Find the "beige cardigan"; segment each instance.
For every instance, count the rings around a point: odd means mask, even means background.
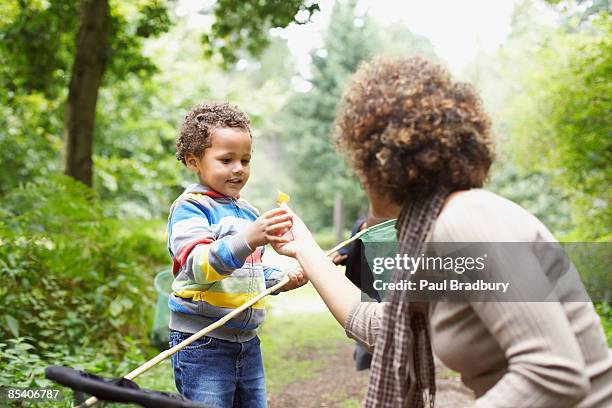
[[[608,348],[599,318],[590,302],[564,302],[562,293],[559,302],[522,303],[442,302],[432,303],[430,321],[433,351],[445,365],[461,374],[462,382],[476,393],[476,407],[612,407],[612,353]],[[542,223],[519,206],[495,194],[482,190],[472,190],[458,195],[443,209],[434,227],[432,241],[441,242],[553,242],[554,238]],[[358,302],[352,307],[345,330],[348,335],[371,349],[374,345],[382,319],[385,303]]]

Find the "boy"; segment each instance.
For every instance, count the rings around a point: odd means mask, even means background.
[[[271,210],[258,217],[256,210],[238,195],[249,179],[249,164],[251,157],[251,137],[248,117],[235,107],[226,103],[195,105],[186,116],[177,140],[177,158],[198,176],[199,184],[190,185],[171,207],[168,225],[168,246],[173,262],[174,281],[169,299],[170,317],[170,347],[174,346],[204,327],[210,325],[265,289],[279,282],[283,275],[279,270],[261,265],[261,257],[265,244],[272,242],[284,242],[282,236],[292,225],[291,216],[282,208]],[[265,312],[263,299],[217,329],[172,356],[175,380],[178,391],[189,399],[201,401],[215,407],[267,407],[264,372],[257,329],[264,319]]]

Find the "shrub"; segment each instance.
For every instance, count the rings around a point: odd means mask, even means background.
[[[612,347],[612,304],[608,302],[602,302],[595,305],[597,313],[600,317],[603,329],[609,346]]]
[[[4,198],[0,213],[0,361],[0,383],[22,386],[46,384],[41,372],[47,364],[65,364],[108,375],[124,374],[145,360],[140,349],[145,348],[155,300],[153,281],[158,264],[165,261],[163,237],[160,223],[128,222],[106,218],[103,206],[96,199],[91,189],[65,176],[53,176],[40,179],[10,191]]]

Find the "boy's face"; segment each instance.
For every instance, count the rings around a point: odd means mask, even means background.
[[[201,183],[224,195],[231,197],[237,197],[249,178],[250,172],[251,148],[251,137],[245,129],[237,128],[216,128],[211,133],[211,146],[205,149],[202,157],[198,158],[191,154],[187,156],[187,167],[198,174]]]

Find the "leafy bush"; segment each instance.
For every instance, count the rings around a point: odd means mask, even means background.
[[[33,338],[27,337],[19,337],[0,343],[0,384],[28,388],[49,387],[63,390],[59,401],[29,403],[15,402],[13,406],[20,407],[24,406],[49,407],[72,407],[73,393],[69,388],[63,388],[44,377],[44,371],[47,366],[52,364],[72,367],[76,369],[94,372],[106,377],[120,377],[131,371],[149,358],[142,350],[149,350],[143,344],[126,337],[125,342],[125,351],[120,362],[110,358],[104,353],[107,349],[103,347],[97,348],[90,347],[78,349],[74,354],[67,354],[63,351],[42,353],[33,346]]]
[[[569,198],[576,229],[566,238],[573,241],[608,242],[612,236],[612,211],[610,207],[612,172],[608,164],[612,159],[612,140],[609,136],[612,123],[609,113],[612,108],[612,102],[608,96],[612,90],[612,83],[609,79],[612,68],[612,44],[609,40],[612,30],[612,20],[607,13],[594,21],[588,30],[573,30],[568,33],[561,33],[542,47],[534,57],[535,68],[523,77],[523,91],[513,99],[511,111],[514,117],[521,119],[513,122],[513,149],[522,170],[541,172],[551,176],[551,181]]]
[[[0,211],[0,327],[0,383],[15,385],[45,385],[42,371],[47,364],[66,364],[109,375],[123,374],[145,360],[140,349],[145,347],[155,300],[153,281],[158,263],[166,262],[161,223],[129,222],[105,218],[102,206],[89,188],[65,176],[54,176],[33,182],[12,190],[3,199],[3,207]]]
[[[612,347],[612,304],[608,302],[602,302],[595,305],[597,313],[600,317],[603,329],[609,346]]]

